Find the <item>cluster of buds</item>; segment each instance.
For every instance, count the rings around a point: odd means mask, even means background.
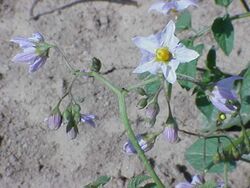
[[[79,105],[77,104],[70,104],[63,113],[63,116],[59,108],[59,104],[52,110],[51,114],[47,120],[48,129],[49,128],[53,130],[57,130],[62,125],[63,121],[65,125],[66,123],[66,132],[69,138],[72,139],[76,138],[76,137],[78,133],[78,129],[77,125],[81,122],[82,123],[86,123],[93,127],[96,127],[96,125],[94,121],[97,117],[95,115],[91,114],[82,114],[80,113],[81,109]]]

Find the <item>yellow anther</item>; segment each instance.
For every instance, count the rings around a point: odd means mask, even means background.
[[[164,63],[167,63],[171,60],[172,56],[172,55],[167,48],[158,48],[156,51],[156,60]]]
[[[220,113],[222,114],[219,114],[219,118],[222,122],[223,121],[226,119],[226,115],[224,113]]]

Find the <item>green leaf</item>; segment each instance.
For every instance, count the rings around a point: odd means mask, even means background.
[[[219,143],[217,138],[211,138],[206,140],[206,144],[204,144],[205,140],[203,139],[199,139],[192,145],[186,150],[185,155],[186,160],[197,170],[202,171],[213,161],[213,157],[217,152],[218,147]],[[224,169],[224,163],[218,163],[211,167],[208,171],[208,172],[215,173],[222,173]],[[225,147],[230,144],[229,140],[225,138],[220,138],[220,142],[221,146]],[[235,163],[229,163],[228,168],[231,172],[235,167]],[[204,146],[206,151],[204,154]]]
[[[181,74],[189,76],[193,78],[197,77],[196,76],[196,68],[198,59],[192,61],[191,62],[185,63],[180,64],[176,72]],[[186,81],[181,80],[177,82],[184,88],[188,90],[192,88],[193,87],[193,83]],[[197,51],[200,55],[201,56],[204,46],[203,44],[198,44],[200,45],[194,46],[196,47],[188,46],[187,47],[196,51]],[[189,45],[191,45],[190,42]]]
[[[212,26],[212,29],[214,37],[216,41],[225,54],[228,56],[231,52],[233,48],[234,44],[234,29],[230,19],[229,15],[224,16],[226,17],[222,17],[216,18]]]
[[[106,184],[110,181],[111,177],[107,176],[102,176],[100,177],[95,181],[83,187],[86,188],[100,188]]]
[[[183,30],[191,28],[191,15],[188,10],[186,10],[182,12],[178,18],[176,24],[176,29],[179,30]]]
[[[161,85],[161,81],[160,80],[156,80],[158,81],[152,82],[150,83],[145,85],[144,88],[145,91],[148,96],[152,96],[153,95],[159,90]],[[153,76],[150,76],[151,79]]]
[[[215,2],[218,6],[219,5],[227,7],[233,0],[215,0]]]
[[[209,51],[207,55],[206,65],[209,70],[212,70],[216,68],[216,52],[213,46]]]
[[[140,184],[147,180],[151,178],[152,177],[144,175],[140,175],[138,176],[137,176],[131,179],[128,184],[128,188],[138,188]]]
[[[147,184],[141,188],[157,188],[157,185],[154,183],[150,183],[148,184]]]
[[[244,124],[246,124],[249,120],[250,122],[250,114],[249,116],[250,110],[250,94],[249,90],[250,86],[250,68],[248,68],[244,75],[244,76],[241,89],[240,88],[241,105],[240,113]]]
[[[208,181],[204,184],[197,187],[200,188],[216,188],[217,187],[215,182],[213,181]]]
[[[196,96],[196,105],[198,108],[206,118],[206,121],[211,127],[216,125],[216,123],[219,111],[216,109],[208,99],[205,93],[201,91],[199,91]]]

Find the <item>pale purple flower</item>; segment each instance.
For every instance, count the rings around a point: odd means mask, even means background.
[[[61,126],[62,122],[62,118],[61,114],[52,114],[47,120],[47,124],[49,129],[55,130],[59,128]]]
[[[142,150],[145,152],[149,151],[153,146],[156,138],[158,136],[155,134],[140,134],[136,135],[136,138]],[[130,140],[128,140],[123,146],[123,151],[128,154],[131,155],[131,154],[135,154],[137,153],[135,149]]]
[[[197,58],[198,58],[199,54],[195,51],[187,48],[179,42],[179,39],[174,35],[175,29],[175,25],[173,21],[170,21],[167,25],[162,32],[146,37],[137,37],[133,38],[133,42],[134,42],[136,46],[140,48],[142,53],[142,57],[140,65],[132,73],[140,73],[149,72],[152,74],[156,74],[161,70],[164,76],[167,81],[173,84],[176,80],[176,74],[175,72],[178,67],[180,63],[184,63],[189,62]]]
[[[215,84],[212,91],[209,95],[209,98],[213,105],[219,110],[224,113],[232,113],[236,111],[237,110],[237,106],[233,104],[230,104],[230,101],[237,101],[237,96],[236,92],[233,88],[234,82],[236,80],[243,79],[242,77],[238,76],[232,76],[221,80],[216,83]]]
[[[160,12],[164,14],[166,14],[170,11],[172,10],[180,12],[189,7],[190,6],[197,6],[197,4],[196,0],[172,0],[168,2],[163,1],[159,1],[159,2],[153,4],[149,9],[149,11],[155,10],[156,11]]]
[[[92,126],[92,127],[96,127],[96,125],[94,121],[97,117],[95,115],[91,114],[81,114],[81,120],[80,121],[84,123],[86,123]]]
[[[44,41],[44,37],[39,33],[34,33],[32,37],[28,38],[20,37],[15,37],[10,40],[12,42],[19,44],[19,45],[23,50],[23,52],[18,54],[17,55],[13,57],[12,61],[16,63],[18,62],[22,63],[26,63],[29,64],[29,72],[34,72],[36,71],[44,65],[48,57],[49,51],[49,50],[52,46]]]
[[[163,134],[166,140],[170,143],[175,143],[179,140],[178,133],[178,126],[175,119],[173,117],[171,113],[170,114],[166,122],[165,128],[164,129]]]
[[[163,134],[166,140],[170,143],[176,143],[178,140],[179,139],[178,134],[178,128],[176,127],[168,126],[166,127],[165,128]]]
[[[192,177],[192,181],[190,182],[181,182],[176,185],[175,188],[194,188],[198,186],[196,185],[201,185],[205,183],[204,177],[200,175],[196,175]]]

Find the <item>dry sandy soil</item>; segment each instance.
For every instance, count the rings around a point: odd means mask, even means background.
[[[103,64],[103,72],[115,68],[107,77],[114,80],[117,85],[126,86],[130,83],[137,83],[136,76],[131,73],[138,63],[140,58],[140,53],[130,39],[138,34],[146,36],[162,29],[170,19],[175,19],[175,15],[165,16],[155,13],[148,14],[147,10],[154,0],[137,0],[138,6],[104,1],[97,1],[80,3],[66,9],[43,16],[36,20],[30,19],[29,11],[31,7],[32,0],[0,0],[0,80],[0,93],[1,97],[0,108],[0,188],[7,188],[50,188],[82,187],[99,176],[104,175],[112,176],[112,181],[105,187],[112,188],[119,188],[126,187],[128,178],[144,172],[143,166],[136,156],[128,156],[123,153],[121,148],[127,137],[123,134],[124,130],[118,116],[117,101],[111,92],[96,81],[84,79],[77,82],[74,87],[74,93],[76,97],[86,99],[82,105],[82,111],[86,113],[90,112],[98,115],[98,129],[86,125],[78,128],[80,133],[75,140],[68,140],[64,126],[57,131],[50,131],[44,122],[54,104],[64,92],[64,87],[71,79],[61,57],[52,49],[49,59],[44,67],[34,74],[27,73],[27,66],[22,64],[13,64],[10,60],[19,50],[16,45],[10,44],[9,39],[14,36],[28,36],[37,31],[43,33],[47,41],[59,45],[73,64],[80,68],[86,68],[90,63],[91,58],[95,56],[101,59]],[[164,182],[169,182],[173,187],[177,182],[185,180],[184,173],[196,174],[194,169],[184,160],[184,151],[196,138],[180,134],[181,141],[176,145],[167,144],[162,136],[157,139],[155,147],[146,154],[154,161],[156,171]],[[226,57],[218,50],[218,63],[222,69],[233,74],[239,73],[247,64],[250,58],[250,35],[250,18],[233,22],[235,26],[236,40],[235,48],[230,57]],[[194,100],[190,92],[181,89],[179,85],[175,83],[172,104],[175,117],[185,123],[179,127],[188,130],[199,130],[202,124],[197,109],[193,104]],[[193,15],[193,26],[198,30],[212,23],[212,18],[223,13],[223,9],[215,6],[212,0],[199,2],[199,8],[190,8]],[[236,170],[230,174],[230,183],[233,188],[246,188],[250,186],[250,165],[240,161]],[[132,94],[127,101],[130,118],[137,133],[149,130],[149,126],[142,120],[145,112],[134,107],[139,96]],[[71,0],[40,0],[34,10],[35,14],[71,2]],[[160,96],[161,111],[155,129],[159,129],[166,118],[167,111],[163,96]],[[214,43],[211,33],[196,41],[206,43],[205,53]],[[238,0],[234,0],[229,10],[234,14],[244,11],[243,7]],[[181,38],[191,35],[191,32],[177,35]],[[216,173],[209,178],[220,179],[220,175]],[[204,66],[204,56],[199,62],[200,67]],[[185,172],[179,170],[185,168]]]

